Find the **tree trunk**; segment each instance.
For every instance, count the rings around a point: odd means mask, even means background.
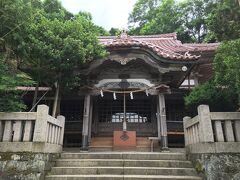
[[[34,92],[33,102],[32,102],[32,111],[35,111],[36,107],[34,107],[37,101],[37,97],[38,97],[38,91],[39,91],[39,83],[36,84],[35,91]],[[34,108],[33,107],[34,107]]]
[[[58,82],[57,81],[57,85],[55,93],[54,101],[52,115],[54,117],[56,117],[57,109],[58,106],[60,102],[59,99],[59,94],[60,86]]]
[[[60,109],[61,105],[60,107],[61,103],[61,92],[59,92],[59,94],[57,104],[56,112],[56,116],[60,115]]]
[[[200,39],[201,33],[199,28],[198,35],[198,43],[202,43],[199,41],[201,41],[201,37]]]

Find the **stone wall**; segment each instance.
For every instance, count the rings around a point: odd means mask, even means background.
[[[198,108],[198,115],[192,118],[190,117],[184,117],[184,124],[185,146],[188,158],[188,159],[192,161],[196,169],[202,177],[206,180],[240,180],[240,112],[210,112],[209,106],[205,105],[199,105]]]
[[[3,152],[5,153],[0,153],[0,179],[3,180],[44,180],[44,178],[46,174],[51,168],[54,164],[55,160],[59,157],[59,154],[41,153],[33,153],[29,152],[21,153]]]
[[[204,180],[240,180],[240,153],[224,153],[216,154],[206,153],[204,154],[190,154],[188,155],[188,159],[192,161],[196,169],[200,176],[202,176]]]

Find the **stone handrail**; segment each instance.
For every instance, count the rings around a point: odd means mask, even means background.
[[[210,112],[209,107],[210,106],[204,105],[200,105],[198,108],[198,114],[196,117],[192,118],[188,117],[184,117],[184,127],[185,141],[185,145],[188,145],[200,143],[204,143],[225,142],[240,142],[240,113],[238,112]]]
[[[190,117],[184,117],[184,131],[185,143],[186,145],[199,142],[200,141],[199,136],[199,120],[198,116],[195,116],[195,117],[191,119]]]
[[[49,107],[45,105],[39,105],[37,108],[37,112],[24,112],[4,113],[0,113],[0,152],[10,151],[14,152],[21,151],[50,152],[60,151],[63,143],[64,128],[65,124],[65,120],[64,116],[58,116],[57,119],[49,115]]]

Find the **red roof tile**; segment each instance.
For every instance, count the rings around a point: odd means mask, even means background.
[[[112,36],[105,36],[99,37],[99,41],[109,49],[119,47],[140,47],[150,49],[158,55],[163,58],[172,60],[193,61],[199,59],[200,56],[191,54],[188,52],[198,51],[202,51],[215,50],[218,44],[214,43],[215,44],[182,44],[181,41],[177,40],[177,36],[176,33],[163,34],[159,35],[155,35],[135,36],[130,36],[123,32],[120,36],[116,37]]]
[[[193,48],[194,51],[215,51],[219,45],[219,43],[204,43],[200,44],[183,44],[188,47]]]

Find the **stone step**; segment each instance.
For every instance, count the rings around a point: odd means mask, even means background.
[[[192,167],[192,163],[190,161],[172,160],[132,160],[114,159],[60,159],[56,161],[56,166],[58,167],[62,167],[66,166],[71,167],[78,167],[101,166],[107,166],[114,167],[118,166],[125,167],[184,167],[188,168]]]
[[[51,173],[53,175],[86,175],[90,174],[95,175],[99,174],[120,175],[185,175],[183,176],[192,175],[197,175],[195,169],[191,168],[169,168],[163,167],[165,168],[159,167],[111,167],[53,167]]]
[[[203,180],[199,177],[193,176],[175,176],[157,175],[119,175],[48,175],[50,176],[46,176],[46,180],[85,180]]]
[[[168,152],[160,153],[152,153],[138,152],[120,153],[115,153],[111,152],[113,153],[62,153],[61,156],[62,159],[125,159],[144,160],[185,160],[186,158],[186,157],[185,153],[172,153]]]
[[[158,179],[163,180],[200,180],[201,178],[197,177],[196,170],[192,166],[191,162],[186,160],[186,156],[183,150],[182,152],[160,152],[156,153],[138,152],[71,152],[73,153],[67,152],[61,154],[61,158],[56,161],[56,165],[52,169],[48,176],[47,175],[46,180],[91,180],[149,180],[153,179],[154,180]]]

